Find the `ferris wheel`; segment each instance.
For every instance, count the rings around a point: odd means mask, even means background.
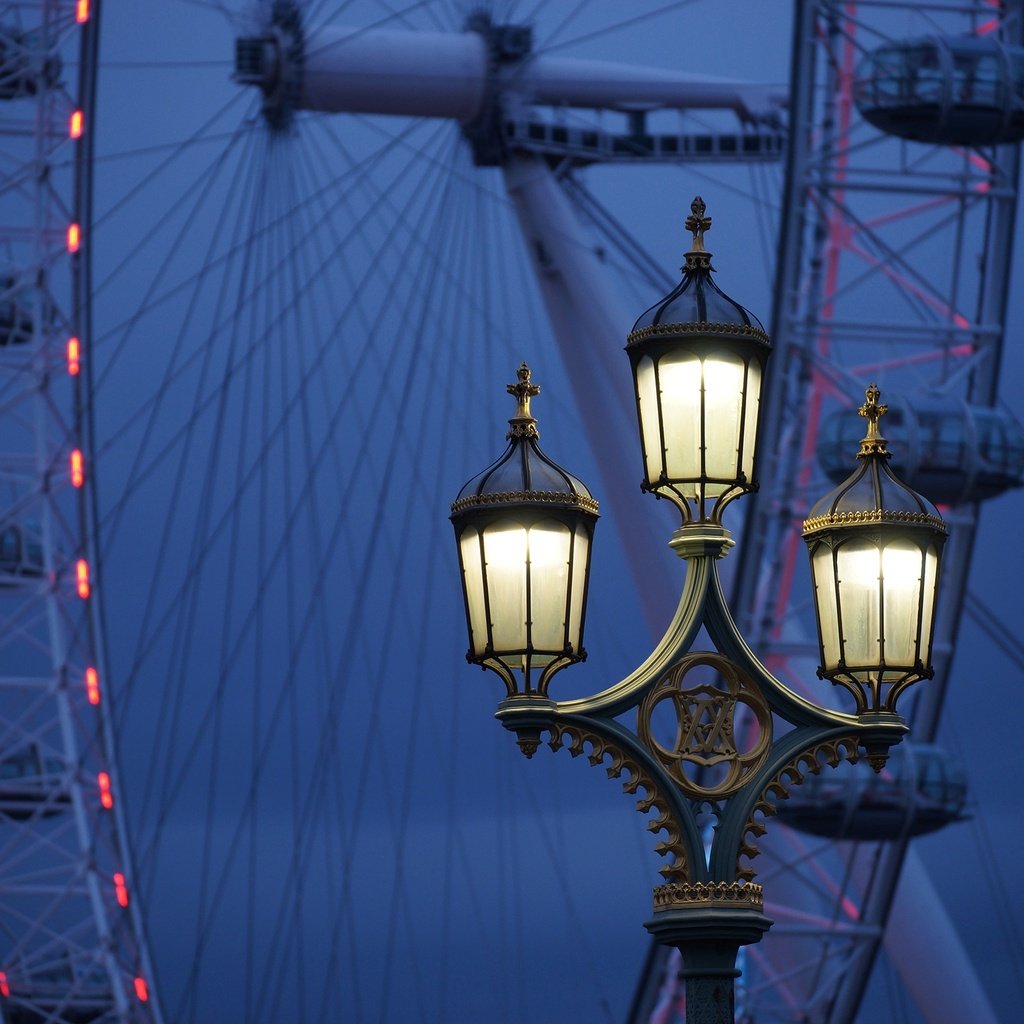
[[[734,24],[698,4],[559,4],[183,3],[158,12],[104,0],[28,0],[1,5],[0,92],[5,143],[0,298],[3,493],[0,514],[4,732],[0,741],[0,1020],[7,1022],[624,1018],[639,974],[634,1020],[677,1012],[672,964],[647,954],[639,924],[658,857],[634,840],[628,808],[609,807],[604,781],[549,757],[523,765],[485,725],[494,692],[459,664],[462,622],[445,512],[465,474],[503,433],[503,376],[527,357],[544,390],[536,405],[545,445],[594,485],[610,522],[599,533],[591,613],[587,672],[618,672],[669,618],[674,584],[663,551],[672,524],[639,498],[623,341],[637,314],[670,285],[689,197],[702,190],[715,220],[717,266],[730,291],[767,320],[773,290],[777,380],[770,407],[811,403],[816,438],[847,443],[831,412],[876,373],[887,387],[930,396],[899,437],[912,469],[951,481],[964,585],[983,475],[995,494],[1020,470],[1019,428],[996,405],[1017,181],[1017,150],[995,137],[904,143],[873,129],[855,112],[855,79],[867,53],[892,66],[926,43],[954,81],[956,35],[1015,43],[1020,24],[997,4],[891,5],[879,20],[846,4],[740,5]],[[905,814],[890,835],[871,831],[845,795],[863,843],[822,825],[821,802],[796,801],[757,865],[777,889],[778,928],[747,961],[743,1011],[750,1020],[851,1020],[864,995],[910,830]],[[812,448],[782,433],[760,500],[747,511],[749,559],[736,568],[736,607],[765,651],[808,680],[796,582],[781,597],[763,582],[796,571],[787,528],[816,483]],[[960,464],[936,464],[928,433],[952,422]],[[722,52],[768,85],[722,78]],[[933,741],[942,691],[913,726]],[[667,72],[684,36],[696,69]],[[779,13],[795,18],[792,76]],[[960,606],[946,602],[946,635],[955,638]],[[933,256],[942,244],[959,254],[954,269]],[[893,310],[909,294],[913,317]]]

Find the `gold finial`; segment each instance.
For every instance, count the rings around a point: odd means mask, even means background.
[[[539,433],[536,426],[536,421],[533,417],[530,410],[530,399],[540,393],[541,388],[531,382],[531,371],[524,360],[517,370],[517,382],[506,386],[507,392],[517,398],[517,406],[516,415],[509,420],[510,429],[507,435],[509,439],[517,437],[531,438],[539,438]]]
[[[691,204],[691,215],[685,220],[685,228],[693,234],[692,247],[685,255],[685,262],[683,270],[706,269],[711,270],[710,259],[711,255],[704,247],[704,233],[711,229],[712,219],[705,216],[706,205],[698,194]]]
[[[868,423],[867,435],[861,440],[857,458],[876,455],[891,459],[891,455],[886,446],[886,440],[880,433],[878,427],[879,420],[888,410],[888,405],[879,403],[880,391],[876,384],[872,383],[867,388],[865,392],[866,399],[865,404],[858,409],[859,415],[867,419]]]

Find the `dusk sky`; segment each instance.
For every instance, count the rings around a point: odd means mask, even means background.
[[[116,700],[122,779],[165,1019],[169,1021],[623,1021],[649,942],[643,927],[660,863],[643,821],[603,771],[544,749],[528,763],[492,717],[502,686],[464,660],[466,632],[447,506],[464,482],[500,455],[512,402],[504,390],[525,358],[543,390],[534,404],[545,451],[600,493],[602,453],[585,429],[497,168],[477,168],[454,124],[352,115],[298,115],[292,136],[269,138],[255,92],[231,82],[234,36],[254,31],[257,4],[104,0],[97,123],[95,271],[97,465],[109,668]],[[914,843],[1000,1020],[1011,1020],[1022,995],[1020,909],[1010,869],[1024,836],[1019,813],[1020,491],[985,505],[968,589],[1011,631],[1010,656],[964,616],[939,742],[968,768],[971,820]],[[691,197],[704,195],[719,285],[769,325],[783,166],[591,167],[580,178],[662,271],[664,284],[644,280],[609,248],[605,268],[633,318],[676,283]],[[493,1],[494,21],[534,24],[535,50],[750,80],[787,94],[792,5],[782,0],[658,2]],[[588,662],[558,676],[557,697],[601,690],[644,659],[654,642],[624,555],[623,536],[643,529],[666,541],[677,524],[673,510],[634,489],[635,519],[598,523],[587,631]],[[473,4],[466,0],[383,3],[308,1],[305,23],[457,31]],[[1001,371],[1004,406],[1022,417],[1024,299],[1013,291]],[[684,568],[665,547],[655,586],[677,593]],[[892,977],[883,967],[872,998],[884,998]],[[640,447],[623,475],[640,480]],[[623,387],[629,387],[628,359],[616,354]],[[610,331],[624,344],[631,317]],[[905,34],[928,30],[908,16]],[[912,386],[934,386],[924,370]]]

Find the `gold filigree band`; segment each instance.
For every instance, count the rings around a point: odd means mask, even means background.
[[[476,494],[467,496],[452,503],[450,511],[454,514],[469,508],[491,505],[533,503],[545,503],[579,508],[596,515],[599,511],[599,503],[591,497],[567,492],[547,492],[523,491]]]
[[[627,345],[645,340],[682,334],[697,334],[717,336],[753,338],[766,346],[770,346],[770,339],[764,331],[744,324],[694,322],[685,323],[653,324],[634,330],[627,337]]]
[[[868,526],[883,523],[918,525],[930,527],[945,535],[948,531],[946,525],[942,519],[927,513],[878,509],[864,511],[831,513],[804,520],[803,529],[804,536],[831,527],[839,526],[862,525]]]
[[[763,910],[764,903],[762,886],[758,884],[734,882],[686,883],[671,882],[654,888],[653,901],[655,911],[679,907],[730,907],[743,906],[759,911]]]

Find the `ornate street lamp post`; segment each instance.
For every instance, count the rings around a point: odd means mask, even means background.
[[[815,506],[805,524],[815,596],[821,665],[818,674],[854,694],[852,712],[831,711],[800,696],[762,666],[740,635],[725,600],[716,565],[734,543],[720,521],[725,504],[754,488],[760,391],[770,343],[758,320],[715,286],[703,236],[712,225],[698,196],[686,224],[695,237],[678,288],[640,317],[628,339],[642,442],[644,489],[671,500],[681,511],[682,524],[668,543],[688,564],[678,609],[659,645],[631,675],[588,698],[555,702],[547,693],[554,672],[585,657],[582,642],[589,560],[598,505],[582,483],[542,454],[529,400],[540,392],[524,363],[509,390],[518,401],[503,456],[464,487],[452,507],[471,640],[467,660],[499,673],[508,691],[496,714],[529,758],[542,740],[607,767],[638,800],[666,860],[647,929],[661,942],[681,950],[689,1024],[732,1023],[737,949],[760,939],[773,923],[763,914],[763,892],[750,865],[767,819],[804,775],[866,753],[877,771],[907,730],[895,703],[908,684],[931,676],[930,653],[944,524],[933,506],[893,476],[878,422],[886,408],[873,384],[860,411],[868,426],[852,476]],[[703,626],[715,650],[691,650]],[[710,813],[715,823],[708,854],[701,824]]]

